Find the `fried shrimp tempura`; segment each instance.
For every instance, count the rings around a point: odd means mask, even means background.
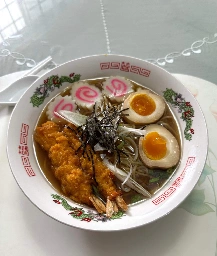
[[[94,166],[94,177],[98,185],[98,189],[99,191],[103,196],[103,197],[107,199],[106,202],[107,215],[110,216],[109,212],[115,213],[118,209],[117,204],[122,210],[126,211],[128,208],[127,204],[125,202],[121,196],[121,191],[117,189],[113,181],[113,175],[110,170],[106,167],[97,154],[93,154]],[[81,147],[81,143],[73,130],[76,128],[74,126],[70,124],[70,129],[66,128],[64,129],[64,133],[65,133],[74,149],[77,150]],[[86,170],[91,169],[92,166],[91,161],[89,161],[80,154],[81,160],[81,164],[82,164],[84,169]],[[89,166],[86,169],[84,166],[85,165]]]
[[[51,161],[52,167],[56,178],[60,181],[63,192],[73,200],[79,203],[83,203],[88,205],[92,205],[92,204],[89,198],[92,192],[92,188],[91,186],[92,182],[92,178],[84,172],[80,167],[80,161],[78,156],[76,156],[75,151],[69,146],[67,137],[64,136],[62,132],[59,131],[60,129],[58,125],[52,122],[48,121],[40,127],[37,127],[34,136],[35,140],[46,150]]]
[[[127,206],[122,197],[121,196],[121,191],[118,191],[112,179],[111,171],[105,166],[97,155],[93,154],[94,165],[93,169],[93,163],[86,157],[77,151],[81,145],[81,144],[75,132],[73,132],[74,127],[70,124],[71,129],[63,128],[59,125],[50,121],[46,121],[41,127],[37,127],[34,136],[36,142],[47,152],[52,164],[52,169],[56,178],[60,181],[61,187],[64,193],[73,200],[78,203],[94,206],[99,213],[106,213],[109,218],[114,213],[118,211],[118,207],[125,211],[127,210]],[[106,200],[106,207],[100,199],[93,195],[92,186],[95,182],[99,191]]]

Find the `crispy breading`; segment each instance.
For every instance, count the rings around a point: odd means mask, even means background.
[[[114,209],[118,208],[115,204],[116,198],[120,198],[121,192],[116,187],[113,181],[111,172],[103,163],[97,154],[93,154],[93,159],[91,160],[83,154],[82,150],[79,150],[81,143],[74,129],[73,125],[69,125],[72,129],[61,126],[51,121],[46,121],[41,127],[37,127],[34,136],[35,140],[40,144],[43,149],[47,151],[52,165],[51,169],[53,170],[55,176],[60,182],[62,190],[66,195],[76,202],[88,205],[94,205],[98,212],[105,212],[105,207],[102,207],[102,202],[93,195],[92,187],[93,183],[98,189],[102,196],[107,200],[112,201],[111,205]],[[122,199],[122,204],[116,204],[123,209],[128,209],[126,204]],[[109,205],[109,209],[106,207],[107,216],[111,217],[109,213],[117,211],[111,210]]]
[[[40,127],[37,127],[34,136],[35,140],[48,152],[49,156],[55,176],[61,183],[61,187],[64,193],[75,201],[75,202],[82,203],[89,205],[93,205],[92,204],[89,198],[92,193],[92,188],[91,186],[92,180],[91,176],[90,176],[81,169],[79,157],[75,154],[75,150],[70,147],[68,141],[67,137],[61,132],[59,132],[59,126],[52,122],[48,121]]]
[[[59,130],[59,126],[55,123],[50,121],[45,122],[47,123],[42,124],[42,126],[41,127],[37,127],[34,136],[34,138],[40,145],[44,150],[49,151],[50,147],[56,144],[56,139],[60,136],[62,136],[62,134]]]

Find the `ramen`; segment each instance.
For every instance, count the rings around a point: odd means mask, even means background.
[[[181,143],[178,124],[171,110],[162,97],[145,87],[122,77],[103,78],[87,80],[74,83],[51,100],[44,109],[38,120],[34,137],[36,142],[35,149],[38,162],[45,176],[52,186],[64,195],[79,203],[95,207],[98,212],[105,213],[110,217],[120,209],[126,211],[127,206],[147,199],[157,192],[171,177],[179,164]]]

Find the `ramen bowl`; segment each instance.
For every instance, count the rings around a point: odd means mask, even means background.
[[[196,184],[201,174],[205,163],[207,151],[207,132],[205,120],[202,112],[196,100],[191,94],[174,76],[163,69],[148,62],[138,59],[126,56],[114,55],[99,55],[86,57],[70,61],[55,68],[36,80],[21,98],[15,107],[11,116],[8,131],[8,139],[7,150],[9,162],[12,172],[17,182],[21,189],[31,202],[47,215],[62,223],[66,224],[70,226],[87,230],[102,231],[111,231],[124,230],[138,227],[152,222],[168,214],[180,204],[189,194]],[[70,83],[80,80],[102,78],[112,76],[122,76],[148,88],[164,98],[165,101],[173,113],[179,127],[181,150],[180,162],[175,172],[166,184],[149,199],[130,205],[126,212],[121,211],[112,218],[108,218],[103,214],[99,214],[93,209],[83,205],[79,205],[63,195],[49,182],[41,169],[35,152],[33,135],[40,115],[45,107],[50,101],[54,97],[70,85]]]

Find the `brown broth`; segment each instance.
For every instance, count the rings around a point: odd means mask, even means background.
[[[51,163],[47,153],[36,143],[34,141],[34,144],[37,160],[43,174],[47,180],[55,190],[57,190],[60,194],[64,195],[61,189],[60,183],[59,182],[54,175],[52,171]],[[170,132],[175,136],[178,142],[181,150],[181,139],[178,123],[172,111],[166,102],[166,108],[164,114],[160,120],[163,120],[166,116],[170,117],[169,119],[165,119],[164,123],[166,123],[169,127]],[[171,173],[167,178],[163,178],[158,182],[152,183],[145,181],[146,185],[144,186],[151,194],[155,194],[157,192],[169,181],[176,170],[178,165],[177,165]],[[123,192],[123,197],[128,205],[141,201],[145,200],[145,198],[136,192],[132,190],[129,192]],[[44,109],[39,117],[38,121],[36,126],[40,126],[47,121],[48,121],[46,113],[48,104]],[[105,78],[100,78],[96,79],[84,80],[90,84],[94,85],[100,89],[102,89],[101,85]],[[156,94],[155,92],[144,86],[139,85],[133,81],[131,81],[135,90],[139,88],[146,89]],[[70,95],[71,86],[65,89],[59,94],[54,97],[61,95],[63,96]],[[81,108],[80,113],[83,114],[88,115],[90,112]],[[115,182],[118,188],[122,187],[121,186],[121,182],[115,178]],[[156,170],[162,173],[167,171],[164,170]],[[140,128],[137,125],[136,128]]]

